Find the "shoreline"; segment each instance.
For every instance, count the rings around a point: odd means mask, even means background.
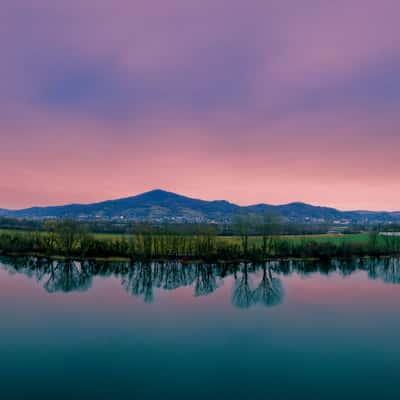
[[[354,255],[343,257],[338,256],[328,257],[270,257],[263,259],[242,258],[232,259],[209,259],[181,257],[174,257],[168,258],[164,257],[158,258],[154,257],[148,258],[139,257],[135,258],[114,256],[106,257],[90,257],[58,255],[47,255],[43,253],[28,252],[16,253],[0,253],[0,258],[14,258],[30,257],[55,261],[70,260],[81,262],[85,261],[106,262],[129,262],[133,263],[138,262],[159,262],[163,263],[172,262],[179,262],[183,264],[193,263],[194,264],[200,263],[219,264],[229,264],[252,263],[258,264],[276,261],[285,262],[291,261],[298,262],[312,262],[338,260],[369,259],[383,259],[400,257],[400,253],[376,255]]]

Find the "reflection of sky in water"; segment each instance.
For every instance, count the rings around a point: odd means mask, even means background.
[[[0,373],[5,398],[12,398],[11,393],[22,399],[33,393],[44,398],[198,398],[202,397],[261,398],[398,398],[397,376],[400,371],[400,350],[397,345],[400,332],[398,313],[400,302],[400,287],[395,283],[397,262],[371,262],[367,265],[358,265],[356,269],[341,265],[327,274],[315,270],[321,268],[296,266],[280,270],[275,263],[268,269],[248,267],[247,279],[243,265],[221,278],[214,267],[194,268],[190,284],[170,290],[155,287],[153,303],[144,303],[144,295],[132,296],[132,276],[143,276],[143,271],[131,269],[124,274],[103,276],[94,273],[87,291],[45,291],[47,275],[37,282],[33,273],[3,264],[0,270],[0,312],[3,318],[0,334]],[[251,300],[251,306],[246,308],[249,292],[257,299],[271,299],[259,293],[266,289],[261,284],[263,279],[276,279],[274,289],[282,295],[279,302],[274,295],[267,308],[263,302]],[[178,276],[181,266],[175,265]],[[198,295],[210,291],[209,296]],[[178,286],[170,280],[172,287]]]

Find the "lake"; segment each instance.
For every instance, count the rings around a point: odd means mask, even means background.
[[[110,263],[37,260],[33,258],[2,258],[0,262],[0,314],[2,318],[0,334],[0,378],[2,399],[263,399],[399,399],[400,351],[400,259],[362,259],[320,262],[272,261],[262,265],[228,264],[223,265],[167,263]]]

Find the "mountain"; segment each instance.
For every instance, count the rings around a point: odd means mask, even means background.
[[[247,209],[253,212],[257,213],[274,212],[279,214],[289,219],[295,218],[305,218],[322,219],[320,218],[335,219],[340,218],[343,212],[337,210],[333,208],[314,206],[308,204],[297,202],[289,203],[289,204],[273,206],[265,204],[261,204],[252,206],[248,206]]]
[[[7,215],[20,218],[68,218],[91,219],[115,219],[138,220],[165,221],[173,221],[182,222],[189,221],[196,222],[216,220],[221,222],[241,208],[226,201],[209,201],[194,199],[158,189],[135,196],[116,200],[110,200],[102,202],[90,204],[73,204],[61,206],[45,207],[36,207],[13,211],[7,210]]]
[[[158,189],[131,197],[88,204],[75,204],[47,207],[35,207],[19,210],[8,210],[0,209],[0,216],[33,219],[56,218],[70,218],[90,220],[100,219],[105,220],[122,220],[164,222],[229,222],[236,213],[247,212],[256,214],[275,213],[288,221],[299,222],[330,222],[345,223],[400,222],[400,212],[341,211],[333,208],[315,206],[299,202],[280,205],[259,204],[250,206],[242,207],[224,200],[210,201],[195,199]]]

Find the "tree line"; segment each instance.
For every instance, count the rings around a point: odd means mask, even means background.
[[[367,240],[358,242],[344,239],[340,241],[318,241],[309,236],[296,240],[280,235],[280,222],[275,216],[267,215],[261,219],[253,220],[245,216],[237,216],[233,223],[237,236],[230,238],[221,238],[215,228],[209,225],[198,227],[195,233],[181,233],[171,232],[161,227],[155,227],[149,224],[136,225],[130,234],[107,238],[102,238],[91,233],[87,225],[73,220],[53,221],[45,221],[44,232],[5,232],[0,235],[0,254],[37,254],[49,256],[60,256],[80,258],[122,257],[134,260],[145,259],[189,259],[216,260],[239,260],[244,259],[258,261],[267,259],[288,257],[297,258],[325,258],[375,255],[400,254],[400,236],[383,236],[376,232],[370,233]],[[256,239],[252,236],[256,228],[259,235]]]
[[[115,221],[101,220],[79,221],[87,227],[87,231],[93,233],[102,233],[129,234],[133,232],[140,232],[143,226],[151,224],[152,228],[164,233],[192,235],[207,227],[213,229],[217,235],[224,236],[237,235],[238,231],[235,222],[238,218],[243,218],[248,219],[251,224],[251,235],[262,235],[263,225],[261,222],[267,216],[258,214],[244,213],[240,213],[233,216],[230,222],[222,223],[176,223],[134,222],[119,220]],[[329,232],[333,225],[327,222],[293,222],[283,219],[272,213],[267,214],[268,218],[278,220],[279,224],[278,232],[282,235],[292,235],[323,234]],[[49,220],[41,220],[37,219],[33,220],[20,218],[0,217],[0,229],[9,229],[25,231],[45,231]],[[400,224],[350,224],[341,228],[344,233],[356,233],[375,230],[384,231],[400,231]]]

